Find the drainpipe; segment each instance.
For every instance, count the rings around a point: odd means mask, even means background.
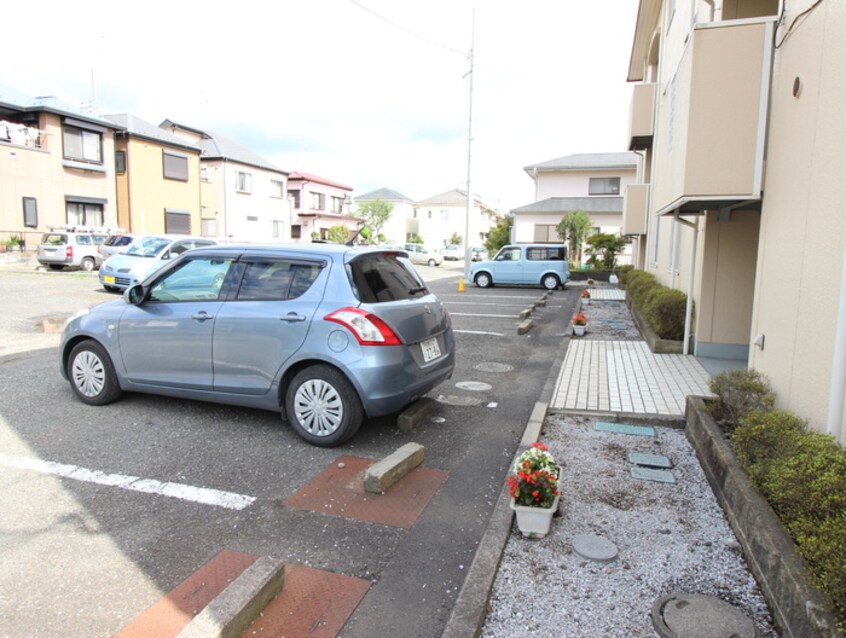
[[[699,216],[696,217],[695,223],[682,219],[677,210],[674,215],[676,223],[684,225],[694,230],[693,246],[688,283],[685,317],[685,321],[683,351],[683,355],[688,355],[691,332],[693,297],[693,290],[695,278],[695,263],[697,251],[699,228]]]
[[[833,363],[831,381],[827,429],[826,432],[834,437],[840,443],[842,439],[842,427],[844,399],[846,395],[846,252],[844,252],[844,260],[841,281],[839,305],[836,326]]]

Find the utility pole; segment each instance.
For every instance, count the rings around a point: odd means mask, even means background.
[[[469,54],[470,69],[466,75],[469,75],[469,106],[468,129],[467,166],[466,194],[467,199],[464,240],[465,246],[465,256],[464,281],[468,281],[472,254],[469,235],[470,229],[470,218],[473,205],[473,198],[471,184],[472,132],[473,110],[473,85],[475,33],[475,8],[472,15],[471,46]]]

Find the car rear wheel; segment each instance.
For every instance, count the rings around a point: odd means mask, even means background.
[[[477,287],[484,288],[490,287],[492,284],[491,276],[483,272],[476,275],[474,281]]]
[[[93,271],[95,267],[95,261],[91,258],[85,257],[87,258],[82,259],[80,266],[83,271],[89,272]]]
[[[330,366],[322,365],[314,365],[298,372],[294,377],[287,389],[285,407],[288,420],[293,426],[297,434],[311,444],[322,447],[331,447],[341,444],[353,436],[359,429],[363,421],[364,415],[362,406],[355,390],[343,374]]]
[[[105,405],[118,399],[122,393],[112,362],[108,354],[101,345],[93,341],[85,341],[76,345],[72,350],[67,362],[67,374],[74,392],[82,402],[91,405]]]
[[[553,274],[550,274],[543,277],[542,282],[543,287],[548,290],[556,290],[560,285],[560,281],[557,276]]]
[[[433,267],[437,265],[435,260],[433,259],[429,259],[427,263],[428,266]]]

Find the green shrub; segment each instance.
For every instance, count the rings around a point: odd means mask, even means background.
[[[652,290],[660,285],[653,274],[643,271],[635,271],[628,276],[628,281],[626,288],[628,294],[633,304],[638,308],[642,308],[644,302],[648,295]]]
[[[624,287],[626,286],[629,275],[635,270],[633,265],[625,265],[618,268],[617,272],[620,284]]]
[[[729,430],[733,430],[739,424],[740,420],[753,411],[766,412],[773,409],[775,402],[775,395],[766,377],[754,369],[724,371],[713,377],[709,383],[709,390],[716,395],[717,399],[708,403],[712,416]]]
[[[832,605],[840,632],[846,631],[846,511],[842,511],[838,515],[817,523],[809,521],[801,525],[795,536],[800,552],[808,563],[815,584],[827,597]]]
[[[672,340],[682,340],[684,336],[685,318],[687,295],[681,291],[663,286],[660,286],[652,289],[642,306],[644,316],[660,338]]]
[[[798,439],[807,432],[807,423],[791,412],[780,410],[765,412],[749,409],[733,433],[731,439],[735,453],[752,481],[760,490],[765,482],[773,461],[786,458],[795,453],[798,446]],[[743,395],[738,399],[743,402]],[[712,392],[714,384],[712,379]],[[734,402],[734,398],[729,399]]]

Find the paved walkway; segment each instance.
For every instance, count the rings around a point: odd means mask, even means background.
[[[693,356],[673,354],[653,354],[644,341],[613,341],[581,340],[573,338],[571,342],[557,381],[550,406],[550,410],[556,410],[674,416],[684,416],[686,395],[710,395],[708,387],[709,374]]]

